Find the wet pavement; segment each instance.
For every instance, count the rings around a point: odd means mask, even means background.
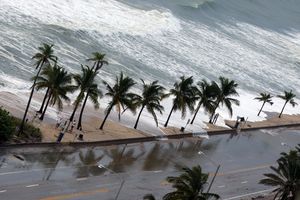
[[[300,143],[300,130],[294,129],[277,129],[275,130],[267,130],[243,132],[237,135],[226,135],[212,136],[208,139],[192,139],[172,140],[104,147],[96,147],[74,148],[69,147],[61,148],[26,148],[0,149],[0,199],[31,199],[114,199],[124,180],[118,199],[142,199],[143,194],[152,193],[159,198],[172,189],[164,179],[168,176],[177,175],[179,167],[184,165],[189,166],[201,165],[205,172],[214,173],[219,163],[221,167],[211,191],[219,193],[224,199],[240,199],[245,195],[272,189],[257,183],[269,169],[269,165],[274,165],[281,152],[286,151]]]

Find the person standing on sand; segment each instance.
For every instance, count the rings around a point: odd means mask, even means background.
[[[76,120],[73,120],[70,131],[71,134],[73,130],[73,128],[74,128],[76,124]]]
[[[62,122],[62,118],[60,116],[57,120],[56,124],[55,129],[58,129],[60,126]]]

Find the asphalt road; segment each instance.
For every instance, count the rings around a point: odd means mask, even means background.
[[[221,167],[211,191],[220,194],[224,200],[241,199],[269,192],[272,188],[257,183],[263,177],[263,173],[269,172],[269,166],[274,164],[282,151],[286,151],[300,143],[300,130],[294,129],[277,129],[275,130],[266,130],[243,133],[234,136],[226,135],[214,136],[209,139],[193,139],[161,141],[146,143],[105,147],[52,149],[48,148],[0,149],[0,200],[33,200],[37,199],[44,200],[85,199],[91,200],[96,199],[106,200],[115,199],[120,188],[118,199],[123,200],[141,200],[144,194],[152,193],[159,199],[166,193],[172,190],[171,185],[165,181],[165,177],[179,174],[178,167],[183,165],[192,166],[200,164],[205,172],[211,173],[211,177],[220,163]]]

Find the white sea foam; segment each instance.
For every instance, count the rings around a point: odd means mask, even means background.
[[[2,86],[0,86],[0,91],[5,91],[15,93],[25,93],[23,92],[27,90],[29,91],[30,86],[31,88],[32,83],[28,81],[27,82],[22,79],[8,75],[4,73],[0,73],[0,83],[2,83]]]
[[[214,2],[214,0],[171,0],[175,3],[179,5],[186,6],[190,7],[197,8],[202,5],[206,3]]]
[[[122,33],[135,35],[154,34],[161,34],[163,30],[172,31],[178,31],[180,27],[179,21],[167,10],[145,10],[134,8],[115,0],[73,0],[69,1],[51,0],[30,0],[32,1],[24,0],[1,0],[1,5],[2,9],[9,9],[13,12],[18,12],[22,15],[29,16],[41,21],[46,24],[51,24],[77,30],[99,31],[103,34],[111,34],[120,32]]]

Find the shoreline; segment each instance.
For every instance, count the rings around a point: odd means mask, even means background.
[[[186,133],[181,132],[179,127],[174,127],[170,126],[167,128],[157,127],[157,131],[158,135],[152,135],[149,133],[131,128],[119,122],[112,120],[113,119],[108,120],[104,130],[99,130],[97,127],[100,123],[103,117],[103,110],[94,111],[91,107],[87,106],[85,110],[86,115],[83,121],[83,130],[82,132],[74,128],[73,133],[65,133],[63,140],[63,144],[78,143],[84,143],[82,144],[91,143],[111,143],[109,144],[118,143],[124,143],[125,142],[132,143],[132,141],[152,141],[159,140],[163,138],[168,139],[179,139],[193,136],[193,133],[187,130]],[[295,127],[300,126],[300,115],[288,115],[284,114],[280,119],[273,112],[273,115],[262,121],[251,122],[251,121],[241,124],[243,131],[262,129],[268,129],[284,127]],[[0,92],[0,105],[6,109],[14,116],[18,117],[22,116],[22,110],[25,104],[21,105],[24,100],[17,95],[7,92]],[[51,118],[46,117],[44,122],[32,122],[36,127],[40,128],[43,136],[42,144],[51,144],[56,142],[56,138],[60,130],[55,129],[55,120]],[[225,120],[225,123],[228,127],[214,125],[204,122],[203,123],[208,127],[198,131],[200,133],[204,133],[210,136],[212,135],[227,134],[236,134],[237,130],[233,128],[235,123],[233,120]],[[84,135],[84,141],[75,140],[75,136],[81,133]],[[68,113],[72,109],[72,105],[65,105],[64,112],[62,113]],[[35,110],[31,107],[29,116],[33,116]],[[33,101],[39,102],[41,98],[36,96]],[[9,144],[4,144],[4,146],[9,146]],[[24,143],[20,143],[20,145],[24,145]]]

